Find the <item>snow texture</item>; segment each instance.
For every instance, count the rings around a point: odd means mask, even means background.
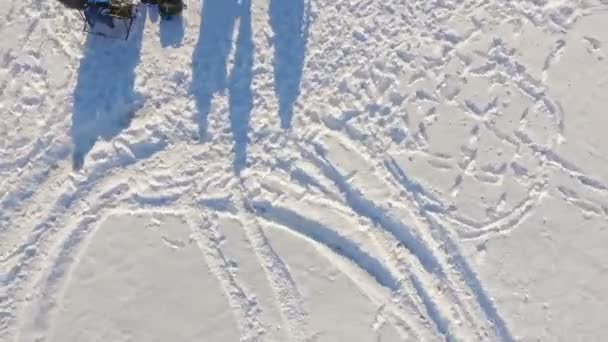
[[[82,33],[82,17],[55,1],[5,0],[0,2],[0,207],[0,341],[384,341],[602,341],[608,334],[607,315],[608,171],[607,103],[608,79],[608,4],[605,0],[555,1],[407,0],[190,0],[182,16],[162,20],[154,6],[140,5],[128,40]]]

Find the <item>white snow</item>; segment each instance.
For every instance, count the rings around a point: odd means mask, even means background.
[[[123,215],[110,217],[101,223],[80,256],[78,264],[67,278],[67,283],[56,304],[56,313],[50,323],[49,341],[131,340],[146,341],[189,341],[206,339],[215,340],[239,340],[234,318],[216,279],[210,272],[190,234],[187,224],[173,217],[165,217],[158,226],[150,227],[144,225],[151,219],[144,216]],[[28,340],[35,328],[24,333],[21,340]]]
[[[163,22],[154,7],[141,6],[128,41],[85,35],[78,13],[69,11],[56,1],[0,0],[0,287],[0,341],[384,341],[599,341],[608,336],[607,315],[608,175],[607,101],[608,83],[608,2],[601,0],[568,1],[392,0],[191,0],[181,18]]]

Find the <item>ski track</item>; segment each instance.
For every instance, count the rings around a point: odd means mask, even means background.
[[[201,234],[195,238],[200,247],[206,254],[209,266],[220,280],[222,288],[226,291],[226,295],[229,299],[230,304],[235,313],[243,341],[254,341],[259,340],[263,331],[261,323],[255,315],[259,311],[255,303],[238,282],[237,276],[231,272],[228,267],[228,261],[217,242],[219,234],[216,228],[205,226],[200,228]],[[202,217],[199,221],[203,221]],[[190,223],[194,226],[194,222]]]
[[[448,336],[452,335],[443,319],[436,311],[434,303],[430,302],[428,296],[421,291],[420,282],[416,277],[429,278],[428,283],[447,284],[448,288],[453,288],[455,285],[445,272],[450,267],[446,264],[453,262],[447,260],[445,266],[440,263],[439,259],[434,256],[432,251],[440,248],[439,245],[431,247],[420,238],[416,238],[412,244],[412,230],[396,220],[372,202],[361,197],[360,192],[351,188],[337,172],[331,164],[321,165],[324,170],[329,171],[328,177],[339,183],[340,190],[344,192],[347,203],[360,215],[364,216],[381,227],[394,236],[398,243],[411,253],[416,260],[409,268],[412,275],[412,285],[414,290],[419,293],[430,317],[434,321],[437,328]],[[457,287],[461,289],[465,286],[470,286],[471,291],[477,296],[484,300],[482,304],[482,309],[486,309],[483,305],[488,305],[486,296],[482,289],[478,288],[476,279],[473,274],[469,273],[464,276],[464,283]],[[457,297],[446,300],[454,300],[455,309],[461,311],[461,314],[472,319],[476,313],[467,313],[472,309],[462,303],[466,300]],[[453,250],[453,245],[446,252],[450,260],[461,258],[457,250]],[[488,320],[493,322],[502,320],[489,308]],[[423,260],[433,260],[432,269],[424,264]],[[484,326],[483,320],[473,323],[473,324],[480,327]],[[446,244],[445,237],[441,237],[440,244]],[[403,234],[409,238],[405,239],[399,238]],[[427,225],[424,229],[430,230],[433,228]],[[352,196],[357,196],[353,204]],[[468,267],[465,263],[458,267]],[[416,232],[425,235],[425,231]],[[412,207],[416,208],[416,204],[412,203]],[[452,295],[456,295],[453,291]]]
[[[560,3],[551,6],[529,1],[300,1],[288,15],[302,27],[285,26],[278,17],[285,11],[278,0],[241,2],[231,32],[218,32],[233,40],[220,67],[226,67],[226,80],[208,80],[213,91],[203,100],[184,79],[199,80],[188,60],[175,59],[175,70],[158,67],[160,58],[172,58],[169,53],[156,56],[149,22],[133,39],[143,40],[132,92],[144,92],[130,124],[108,139],[97,139],[80,170],[73,170],[70,120],[79,61],[86,38],[70,29],[78,25],[78,18],[50,2],[13,0],[0,25],[0,34],[13,34],[15,25],[28,25],[18,38],[21,47],[0,52],[0,102],[7,121],[0,126],[0,296],[0,340],[28,339],[20,329],[29,328],[43,337],[82,244],[104,218],[113,213],[147,212],[177,214],[186,218],[204,258],[228,299],[243,341],[264,341],[268,322],[262,322],[258,303],[224,252],[216,220],[219,212],[239,220],[262,268],[291,341],[314,341],[317,333],[311,325],[297,283],[264,232],[279,227],[317,247],[318,252],[349,277],[406,340],[513,341],[516,335],[463,253],[459,241],[491,239],[517,229],[553,188],[567,203],[588,215],[608,217],[608,203],[585,197],[581,187],[601,196],[608,196],[608,181],[587,173],[555,152],[563,137],[567,116],[558,100],[550,97],[544,80],[566,44],[563,38],[579,18],[606,10],[605,4]],[[511,176],[525,194],[521,199],[491,208],[495,214],[480,220],[454,210],[453,199],[463,192],[463,178],[474,176],[483,186],[498,188]],[[549,32],[555,40],[538,72],[526,67],[509,42],[495,37],[483,46],[483,35],[497,34],[492,27],[524,21]],[[527,107],[514,131],[501,127],[498,104],[503,95],[480,99],[468,95],[462,78],[476,78],[522,93]],[[441,106],[460,111],[473,128],[453,155],[435,148],[434,131],[441,119]],[[324,223],[288,203],[312,198],[356,219],[367,238],[355,241],[338,226]],[[457,172],[450,189],[427,188],[425,180],[410,174],[400,158],[404,151],[429,158],[432,168]],[[480,129],[516,152],[502,167],[480,167]],[[191,55],[203,6],[191,2],[186,14],[185,35],[179,48]],[[551,119],[550,137],[544,140],[529,135],[534,110]],[[365,162],[361,165],[338,160],[331,152],[334,143]],[[66,80],[58,80],[49,67],[59,59],[65,63]],[[549,183],[555,173],[569,177],[578,189]],[[389,197],[377,198],[361,179],[372,179]],[[197,101],[209,101],[205,122],[197,122]],[[276,174],[280,187],[263,183]],[[14,89],[10,79],[21,81],[25,89]],[[532,167],[519,164],[528,157],[536,163]],[[470,53],[464,47],[469,44],[480,45]],[[466,21],[469,12],[475,13],[477,19]],[[205,139],[199,140],[203,124]],[[461,73],[453,78],[453,67]]]

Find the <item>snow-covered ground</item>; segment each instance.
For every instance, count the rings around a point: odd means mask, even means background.
[[[608,0],[215,0],[191,1],[181,20],[162,21],[154,8],[141,7],[130,38],[124,41],[83,34],[79,15],[50,0],[1,0],[0,11],[0,341],[328,341],[603,341],[608,335],[608,251]]]

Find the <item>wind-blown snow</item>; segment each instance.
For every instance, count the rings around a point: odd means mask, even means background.
[[[608,335],[604,321],[608,291],[605,268],[608,210],[608,143],[605,133],[608,83],[608,5],[607,1],[349,0],[191,0],[182,17],[164,22],[153,7],[141,6],[128,41],[83,34],[79,15],[52,1],[0,1],[0,230],[0,341],[534,341],[597,341]]]

